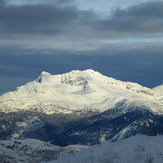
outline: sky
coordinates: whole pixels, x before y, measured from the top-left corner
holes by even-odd
[[[163,0],[75,0],[0,0],[0,94],[15,90],[16,87],[32,81],[38,77],[42,71],[46,71],[54,75],[67,72],[78,69],[78,70],[93,69],[105,75],[119,80],[135,82],[150,88],[163,84],[163,32]]]

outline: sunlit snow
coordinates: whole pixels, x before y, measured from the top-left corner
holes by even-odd
[[[52,75],[47,72],[43,71],[39,77],[34,81],[26,84],[26,85],[18,87],[14,92],[10,92],[0,96],[0,108],[2,112],[8,112],[24,110],[33,110],[50,114],[58,112],[71,113],[75,110],[89,110],[102,112],[110,108],[113,108],[117,103],[121,103],[125,99],[127,99],[126,104],[129,105],[141,105],[144,107],[150,108],[152,111],[158,114],[162,114],[163,106],[162,108],[163,101],[163,97],[161,93],[158,93],[158,88],[153,90],[142,86],[136,83],[127,82],[123,82],[109,77],[104,76],[98,72],[88,69],[89,70],[81,71],[77,70],[67,73],[59,75]]]

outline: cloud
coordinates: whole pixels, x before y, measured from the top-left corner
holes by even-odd
[[[131,7],[125,10],[123,9],[118,9],[113,13],[112,17],[107,19],[108,20],[99,20],[95,23],[94,27],[98,30],[99,30],[103,31],[104,35],[109,38],[132,38],[133,36],[138,38],[149,37],[156,37],[161,35],[162,37],[163,27],[162,29],[163,23],[163,19],[162,21],[163,13],[163,2],[149,2],[147,3],[141,4],[134,6]]]
[[[130,7],[126,9],[117,9],[113,12],[111,17],[103,18],[92,10],[83,11],[85,10],[79,10],[77,6],[67,5],[62,5],[71,3],[74,0],[57,0],[53,1],[49,0],[42,1],[43,3],[39,3],[40,1],[35,0],[23,5],[12,5],[6,6],[3,2],[0,6],[0,37],[1,35],[0,43],[1,43],[0,47],[7,46],[26,51],[43,49],[47,51],[56,50],[78,52],[100,51],[103,48],[110,51],[120,49],[125,51],[127,50],[133,50],[139,46],[139,48],[146,48],[148,42],[155,42],[155,39],[162,41],[163,27],[163,2],[159,1],[145,3]],[[131,46],[127,46],[129,42]],[[155,46],[155,43],[152,45]]]
[[[141,4],[123,9],[118,8],[110,15],[106,18],[91,10],[81,10],[76,6],[72,5],[73,0],[27,0],[1,0],[0,3],[0,79],[3,83],[0,87],[0,93],[8,91],[7,86],[11,84],[13,90],[17,81],[24,81],[24,85],[28,81],[34,80],[43,70],[47,71],[53,74],[67,72],[73,69],[82,69],[92,68],[108,76],[125,81],[133,81],[151,87],[159,85],[163,79],[162,74],[163,65],[162,63],[163,57],[162,53],[163,49],[162,45],[163,41],[163,2],[159,1],[155,1]],[[12,83],[8,84],[10,80]]]
[[[13,6],[19,6],[30,5],[45,4],[52,4],[50,5],[55,4],[55,5],[58,4],[62,5],[65,4],[63,5],[68,4],[74,2],[74,0],[2,0],[6,2],[6,4],[10,6],[10,5]]]
[[[0,1],[0,5],[4,5],[6,3],[4,2],[6,1],[2,0]]]
[[[26,5],[24,6],[18,7],[12,6],[8,7],[2,6],[0,8],[0,15],[1,31],[11,34],[39,34],[37,33],[44,34],[57,34],[62,31],[66,29],[63,27],[67,25],[70,23],[74,23],[72,22],[78,18],[76,18],[78,10],[72,7],[63,8],[47,5]]]

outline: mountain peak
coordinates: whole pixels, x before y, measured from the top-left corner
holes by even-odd
[[[0,107],[6,109],[6,108],[10,109],[10,107],[18,109],[20,108],[31,109],[31,107],[36,107],[41,108],[46,106],[46,112],[50,112],[52,104],[53,105],[59,105],[64,106],[62,105],[68,106],[67,105],[71,108],[70,110],[82,109],[86,107],[92,110],[100,110],[100,112],[113,107],[118,102],[124,99],[131,101],[143,100],[156,103],[161,104],[163,103],[163,99],[161,94],[157,94],[156,91],[142,86],[138,84],[129,82],[124,82],[105,76],[98,72],[91,69],[81,71],[79,70],[74,70],[70,72],[56,75],[52,75],[44,70],[37,79],[33,82],[27,83],[26,85],[22,86],[13,93],[9,93],[4,96],[1,96],[0,100],[1,104]],[[51,112],[55,112],[57,110],[53,109],[55,110]]]
[[[90,74],[97,73],[97,71],[95,71],[92,69],[88,69],[84,70],[73,70],[67,73],[64,74],[75,75],[85,76],[86,74]],[[62,75],[64,75],[63,73]]]
[[[83,71],[86,72],[92,73],[97,72],[95,70],[91,69],[87,69]]]
[[[163,95],[163,84],[161,85],[160,85],[152,89],[155,91],[155,92],[161,95]]]
[[[42,71],[40,75],[36,80],[37,82],[41,83],[48,80],[51,75],[51,74],[45,71]]]
[[[42,77],[44,75],[51,75],[51,74],[45,71],[42,71],[41,73]]]

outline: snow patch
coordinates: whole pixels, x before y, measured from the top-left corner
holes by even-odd
[[[136,135],[138,136],[131,137],[127,139],[115,142],[109,142],[105,141],[101,144],[100,145],[96,145],[87,149],[84,149],[77,153],[73,154],[66,154],[60,157],[56,160],[50,161],[46,163],[74,163],[78,162],[79,163],[87,162],[88,163],[142,163],[162,163],[163,161],[163,136],[158,136],[152,137],[141,135]]]

